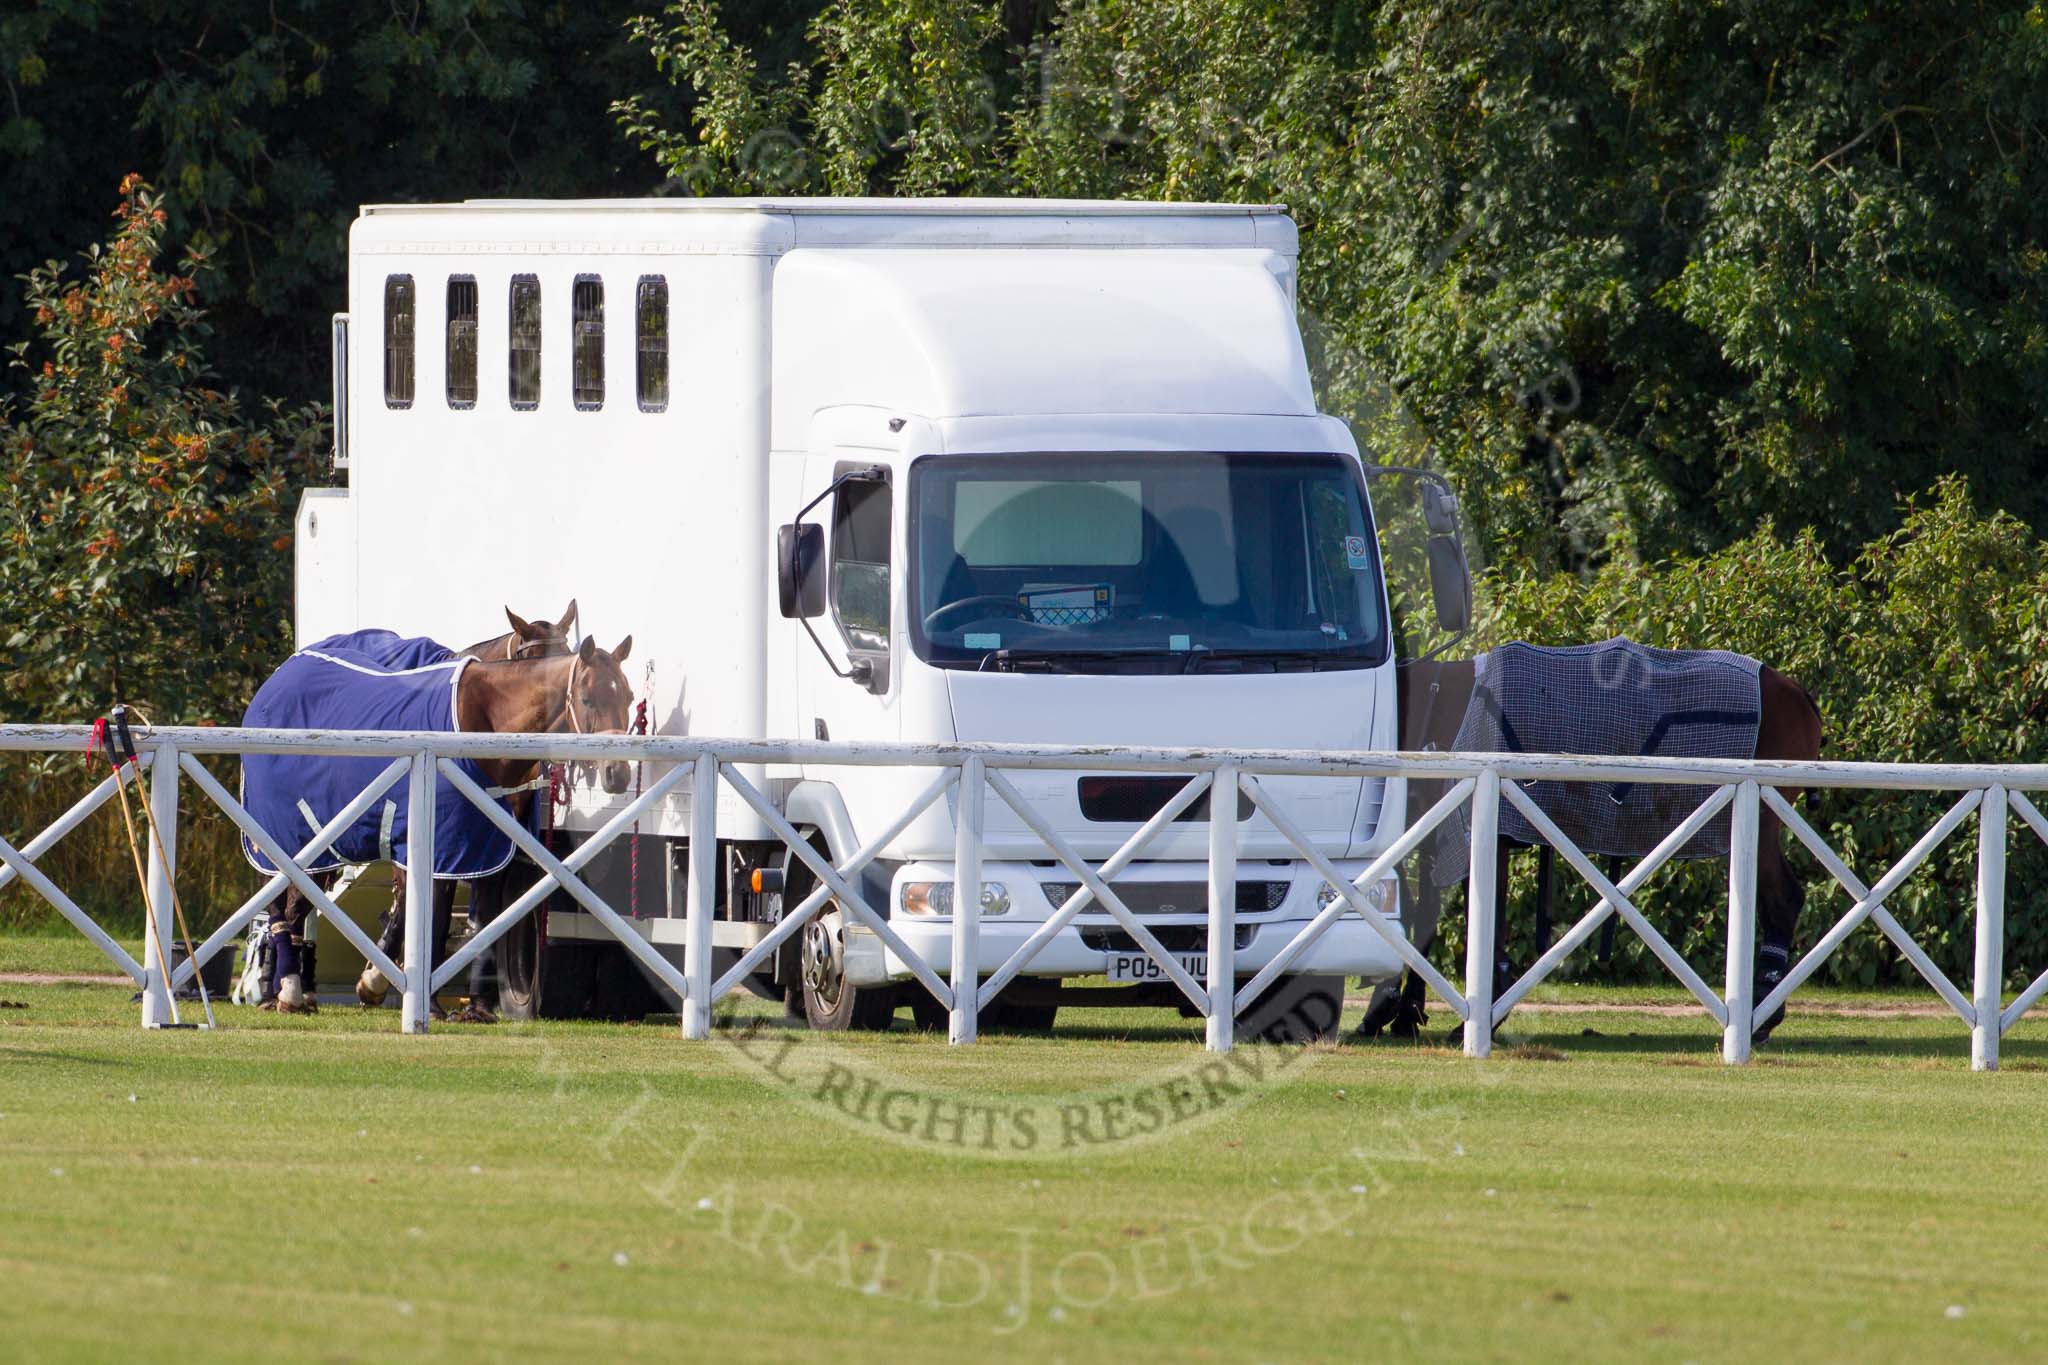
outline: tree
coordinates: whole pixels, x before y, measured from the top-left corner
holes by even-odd
[[[8,632],[0,644],[0,715],[7,720],[83,721],[116,700],[138,703],[157,721],[232,721],[289,641],[291,494],[317,471],[315,448],[325,429],[318,409],[272,407],[251,416],[207,375],[201,347],[208,330],[194,299],[207,258],[195,250],[173,274],[156,266],[167,218],[158,198],[137,176],[123,180],[115,231],[87,254],[83,278],[68,280],[56,261],[30,273],[24,293],[41,340],[9,348],[31,387],[26,403],[0,405],[0,598],[8,603]]]
[[[1979,496],[2048,529],[2048,280],[2041,205],[2048,202],[2048,11],[2039,4],[1939,3],[1872,10],[1545,3],[1376,9],[1330,0],[1060,0],[1028,48],[979,0],[831,0],[815,10],[806,54],[769,76],[711,0],[683,0],[634,29],[666,77],[693,96],[686,127],[629,98],[617,106],[623,127],[691,192],[979,192],[1287,202],[1302,226],[1301,296],[1325,409],[1352,416],[1362,438],[1389,457],[1434,459],[1457,479],[1493,559],[1585,571],[1607,560],[1706,551],[1747,534],[1766,513],[1809,526],[1837,560],[1896,524],[1901,500],[1961,471]]]

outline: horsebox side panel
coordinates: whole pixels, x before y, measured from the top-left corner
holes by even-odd
[[[769,562],[766,458],[768,274],[772,261],[761,244],[703,237],[715,218],[458,212],[360,218],[351,237],[351,302],[357,337],[350,478],[360,527],[358,623],[462,645],[505,629],[505,608],[553,619],[573,597],[580,605],[578,628],[609,650],[629,633],[635,642],[624,670],[656,734],[760,737],[765,723],[765,576],[741,568]],[[414,401],[390,404],[381,391],[385,280],[396,274],[415,280],[417,305]],[[667,403],[643,404],[637,386],[636,288],[645,278],[664,281],[669,301]],[[509,389],[509,298],[514,278],[531,276],[541,293],[538,401],[514,408]],[[602,285],[603,389],[598,401],[577,401],[571,342],[578,285]],[[454,399],[449,371],[450,282],[475,283],[476,393]],[[566,825],[592,829],[625,801],[579,784]],[[688,829],[686,782],[641,822],[641,833],[680,835]],[[763,831],[735,799],[721,810],[721,835],[752,837]],[[663,765],[647,764],[642,783],[659,780]]]
[[[295,521],[294,647],[357,628],[357,544],[354,505],[347,488],[311,488],[303,490]]]

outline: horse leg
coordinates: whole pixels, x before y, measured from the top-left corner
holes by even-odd
[[[1510,858],[1512,847],[1505,838],[1498,842],[1497,854],[1494,915],[1494,976],[1492,994],[1496,1000],[1519,978],[1519,972],[1508,951],[1508,893],[1511,865]]]
[[[1555,850],[1546,842],[1539,849],[1537,877],[1537,902],[1535,924],[1535,954],[1539,957],[1551,947],[1553,928]]]
[[[404,868],[394,868],[392,901],[382,915],[377,947],[396,963],[403,957],[404,913],[406,885]],[[382,1005],[388,996],[392,983],[372,964],[366,964],[356,987],[357,998],[362,1005],[374,1008]]]
[[[436,878],[433,884],[430,951],[429,956],[435,971],[445,962],[455,899],[459,884],[455,880]],[[446,1013],[433,999],[429,992],[429,1018],[446,1019]]]
[[[480,932],[497,918],[507,901],[509,864],[505,869],[470,882],[469,916],[472,932]],[[494,953],[488,950],[472,962],[469,975],[469,1001],[459,1016],[468,1022],[497,1023],[497,1000],[486,989],[496,981]]]
[[[1411,970],[1379,984],[1356,1031],[1362,1039],[1373,1039],[1389,1029],[1394,1037],[1411,1041],[1419,1037],[1422,1026],[1427,1023],[1426,990],[1423,981]],[[1434,849],[1426,845],[1416,858],[1414,878],[1404,867],[1397,875],[1403,927],[1411,944],[1425,955],[1435,937],[1441,911],[1441,893],[1435,882]]]
[[[270,920],[268,931],[271,954],[271,970],[261,1007],[274,1009],[280,1013],[312,1013],[316,1007],[307,989],[310,964],[305,937],[305,926],[312,906],[295,887],[289,887],[282,908]],[[332,884],[333,879],[331,873],[325,877],[323,888]]]
[[[1757,889],[1758,925],[1753,971],[1753,1000],[1760,1001],[1782,982],[1790,970],[1791,949],[1799,913],[1803,908],[1805,887],[1793,870],[1781,840],[1782,820],[1766,809],[1759,822]],[[1785,1017],[1782,1004],[1766,1018],[1756,1020],[1753,1029],[1753,1040],[1758,1043],[1765,1041]]]

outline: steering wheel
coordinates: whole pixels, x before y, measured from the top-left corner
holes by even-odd
[[[966,608],[1001,606],[1008,607],[1011,618],[1021,620],[1031,620],[1030,610],[1013,596],[1001,594],[979,594],[940,604],[923,618],[923,628],[928,632],[936,629],[940,620]]]

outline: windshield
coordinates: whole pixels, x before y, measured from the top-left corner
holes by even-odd
[[[911,470],[911,624],[918,656],[940,666],[1168,671],[1267,671],[1278,668],[1369,667],[1384,659],[1385,635],[1376,543],[1356,463],[1340,455],[1157,453],[927,457]]]

